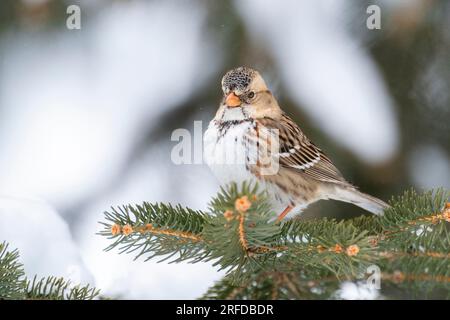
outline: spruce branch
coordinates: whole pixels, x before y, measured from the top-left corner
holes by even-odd
[[[273,221],[273,213],[266,199],[266,193],[258,191],[258,186],[245,183],[238,187],[235,183],[223,189],[211,201],[207,213],[176,206],[146,203],[115,208],[105,214],[106,221],[100,234],[114,240],[107,250],[118,247],[120,252],[135,253],[136,258],[144,256],[147,260],[157,256],[161,257],[160,261],[178,262],[182,261],[197,262],[213,261],[213,265],[228,272],[226,277],[215,285],[205,294],[204,298],[251,298],[280,299],[330,297],[342,280],[361,281],[367,276],[368,267],[375,264],[381,269],[383,281],[399,287],[411,288],[420,283],[431,290],[450,290],[450,258],[448,251],[450,240],[448,230],[450,219],[449,193],[441,189],[420,194],[410,191],[391,201],[392,208],[388,209],[383,216],[366,216],[340,221],[324,218],[311,220],[295,219],[278,223]]]
[[[145,202],[141,205],[130,205],[117,208],[112,208],[112,212],[105,212],[106,222],[102,223],[105,228],[99,234],[115,240],[106,250],[111,250],[119,245],[120,252],[137,252],[136,258],[146,254],[146,261],[157,256],[162,256],[161,261],[169,260],[176,262],[188,260],[199,261],[205,258],[202,253],[202,249],[205,242],[201,234],[208,215],[201,212],[188,209],[178,206],[174,207],[170,205],[160,204],[152,204]]]
[[[99,295],[99,290],[93,288],[88,285],[84,286],[73,286],[70,282],[63,279],[64,278],[49,277],[38,280],[36,277],[31,281],[26,278],[23,266],[19,261],[19,252],[15,249],[9,252],[7,242],[0,243],[0,300],[9,299],[20,300],[25,299],[66,300],[89,300],[93,299]]]
[[[0,299],[20,299],[24,290],[26,286],[26,283],[24,279],[25,275],[23,268],[23,266],[19,261],[19,254],[17,250],[9,251],[7,242],[2,242],[4,243],[0,243]]]
[[[61,278],[51,276],[44,278],[38,280],[35,276],[32,281],[30,280],[27,281],[25,296],[26,299],[39,300],[91,300],[99,295],[99,290],[89,286],[90,285],[82,286],[78,285],[76,286],[72,286],[71,282]]]

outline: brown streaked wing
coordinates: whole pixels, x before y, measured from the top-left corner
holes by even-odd
[[[279,142],[280,146],[279,157],[280,165],[295,172],[301,173],[317,180],[345,185],[352,186],[349,182],[347,182],[337,168],[333,164],[329,158],[315,145],[308,139],[295,122],[286,115],[284,113],[279,121],[268,118],[260,119],[259,122],[266,127],[279,130],[280,140]]]

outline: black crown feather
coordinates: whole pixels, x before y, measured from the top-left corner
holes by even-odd
[[[235,90],[244,91],[248,86],[253,78],[255,71],[250,68],[246,67],[239,67],[234,69],[227,72],[224,76],[222,80],[222,84],[224,88],[227,88],[232,91]]]

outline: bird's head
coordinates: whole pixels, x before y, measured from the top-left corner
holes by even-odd
[[[222,79],[222,88],[224,96],[221,106],[219,110],[223,112],[227,119],[233,117],[228,120],[241,120],[247,118],[253,118],[255,119],[268,116],[275,112],[280,113],[278,105],[268,88],[263,78],[257,71],[247,67],[238,67],[227,72]]]

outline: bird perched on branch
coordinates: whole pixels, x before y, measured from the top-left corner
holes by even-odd
[[[204,135],[204,159],[222,184],[233,182],[255,181],[267,191],[273,208],[279,212],[277,220],[281,220],[286,216],[291,217],[299,213],[311,203],[324,199],[333,199],[354,204],[377,215],[381,215],[388,205],[381,200],[361,192],[345,179],[324,152],[308,139],[299,127],[280,107],[261,76],[257,71],[247,67],[239,67],[227,72],[222,79],[223,98],[215,117],[210,123]]]

